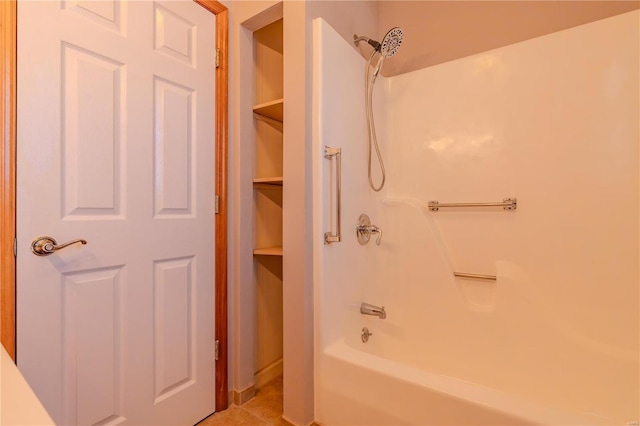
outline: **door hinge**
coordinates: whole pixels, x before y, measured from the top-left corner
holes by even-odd
[[[220,200],[219,194],[218,196],[216,193],[215,198],[215,214],[219,214]]]
[[[15,257],[17,257],[17,238],[14,238],[13,249],[14,258]]]
[[[219,354],[220,342],[219,340],[215,340],[215,360],[218,361],[219,359]]]
[[[216,53],[215,60],[216,68],[219,68],[220,66],[220,58],[221,52],[219,48],[216,48]]]

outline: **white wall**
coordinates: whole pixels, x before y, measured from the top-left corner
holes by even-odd
[[[364,301],[387,306],[388,317],[381,331],[408,344],[386,350],[394,356],[432,370],[572,410],[589,410],[623,424],[638,419],[639,295],[638,287],[639,151],[639,15],[636,11],[389,79],[385,109],[376,114],[383,130],[381,140],[389,172],[387,189],[379,196],[368,196],[362,152],[343,161],[344,242],[334,246],[322,246],[322,231],[329,226],[327,199],[329,188],[327,160],[318,161],[320,186],[316,192],[314,242],[321,268],[317,271],[316,308],[321,332],[316,344],[325,345],[353,330],[335,329],[357,315],[357,305]],[[334,36],[334,46],[324,47],[334,65],[323,67],[318,141],[334,141],[346,148],[364,146],[363,107],[355,113],[363,88],[346,84],[361,74],[361,62]],[[428,201],[453,202],[499,201],[504,197],[518,197],[518,210],[482,209],[430,212],[424,208]],[[383,228],[383,245],[358,247],[352,227],[355,211],[370,210],[373,222]],[[496,283],[453,279],[452,271],[498,275]],[[386,114],[387,132],[380,114]],[[384,95],[373,102],[385,102]]]

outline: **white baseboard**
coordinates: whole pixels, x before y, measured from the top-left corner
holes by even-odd
[[[235,405],[239,406],[245,403],[254,397],[256,393],[256,388],[254,384],[253,384],[243,390],[239,391],[233,391],[233,396],[232,400]]]

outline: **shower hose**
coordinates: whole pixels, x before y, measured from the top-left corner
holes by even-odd
[[[371,68],[371,63],[377,51],[375,49],[370,56],[365,71],[365,103],[367,127],[368,139],[367,151],[368,159],[368,175],[369,183],[372,189],[377,192],[381,190],[385,184],[386,176],[384,165],[380,152],[376,133],[372,102],[374,84],[385,56],[380,54],[380,58],[375,70],[372,75]],[[382,178],[378,187],[374,184],[371,172],[372,170],[372,145],[374,147],[381,171]]]

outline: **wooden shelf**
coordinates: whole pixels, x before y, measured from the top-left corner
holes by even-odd
[[[272,247],[259,249],[255,249],[253,252],[254,255],[273,256],[283,256],[283,250],[281,246],[276,246],[278,247]]]
[[[266,177],[264,178],[254,178],[253,183],[254,187],[265,187],[269,188],[282,187],[283,185],[283,177]]]
[[[275,121],[279,123],[283,123],[283,99],[280,99],[256,105],[252,108],[254,113],[267,118]]]

